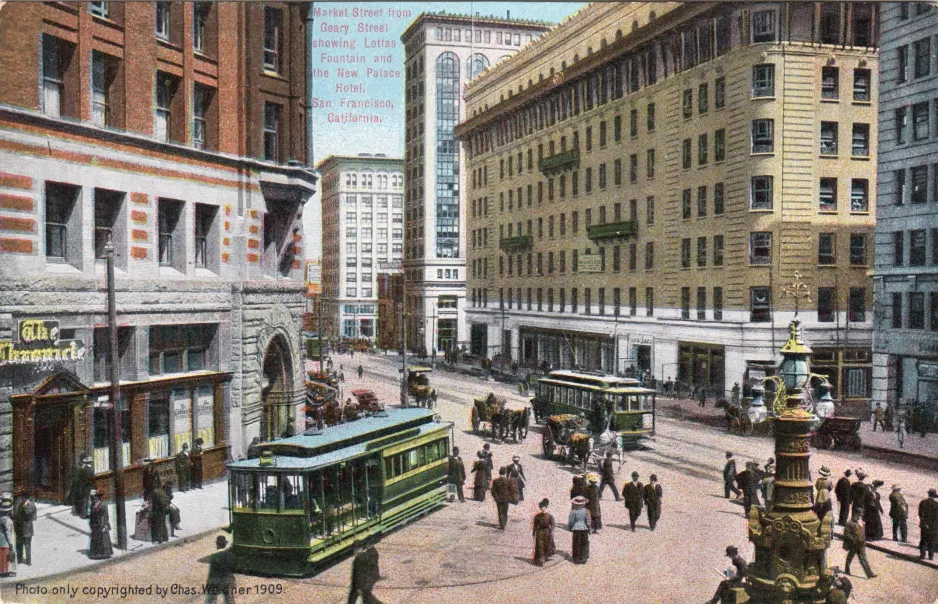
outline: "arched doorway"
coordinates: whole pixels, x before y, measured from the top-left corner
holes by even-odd
[[[275,335],[269,342],[265,351],[262,369],[262,385],[261,398],[262,406],[260,436],[263,442],[279,438],[286,427],[290,416],[292,399],[292,364],[290,352],[283,335]]]

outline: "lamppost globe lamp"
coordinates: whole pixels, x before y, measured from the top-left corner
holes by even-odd
[[[760,385],[756,385],[751,388],[752,396],[752,400],[749,405],[749,408],[747,413],[749,418],[754,424],[764,421],[767,415],[767,410],[765,405],[764,396],[765,388]]]
[[[825,379],[818,387],[821,392],[821,395],[817,404],[816,405],[816,413],[818,417],[822,419],[833,416],[835,412],[835,405],[830,393],[831,387],[830,383]]]
[[[803,389],[806,384],[809,377],[807,358],[807,352],[803,355],[791,354],[785,356],[779,370],[781,375],[782,380],[787,390]]]

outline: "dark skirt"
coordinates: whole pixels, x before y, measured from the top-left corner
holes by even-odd
[[[881,515],[877,507],[867,506],[864,520],[865,524],[865,537],[867,541],[873,541],[883,539],[884,532]]]
[[[105,528],[92,530],[89,552],[89,558],[94,559],[106,559],[113,556],[113,548],[110,539],[109,529]]]
[[[589,557],[589,530],[573,530],[572,545],[572,558],[574,563],[585,563]]]
[[[478,501],[485,501],[485,494],[487,489],[484,487],[474,487],[474,499]]]
[[[544,561],[554,555],[556,550],[553,534],[553,530],[549,528],[539,529],[535,531],[535,538],[534,561],[536,565],[542,565]]]

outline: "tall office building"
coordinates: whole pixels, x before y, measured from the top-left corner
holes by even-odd
[[[465,94],[467,119],[456,128],[467,154],[468,306],[472,352],[555,366],[621,372],[630,367],[720,391],[777,365],[777,350],[796,311],[814,351],[814,369],[830,376],[836,397],[868,402],[871,370],[872,237],[875,213],[877,120],[877,5],[870,3],[593,3],[530,46],[471,82]]]
[[[879,164],[874,285],[878,311],[874,319],[874,402],[893,405],[916,403],[938,404],[938,62],[935,57],[938,46],[938,7],[925,1],[882,4],[879,115]]]
[[[251,439],[279,437],[292,417],[301,427],[305,394],[300,332],[304,305],[301,214],[317,179],[306,166],[304,8],[292,3],[128,2],[8,2],[0,20],[0,326],[0,491],[28,488],[38,498],[61,503],[67,494],[69,474],[83,451],[93,458],[96,488],[106,495],[111,478],[109,408],[115,402],[123,419],[122,452],[128,493],[139,493],[144,457],[168,467],[183,445],[203,439],[205,478],[222,477],[227,459],[244,455]],[[110,401],[108,317],[104,284],[108,241],[114,247],[121,401]]]
[[[417,17],[401,36],[405,49],[405,172],[407,179],[405,198],[406,223],[404,264],[407,305],[406,339],[408,347],[414,350],[447,350],[468,339],[464,316],[466,291],[465,258],[465,212],[461,203],[464,181],[463,158],[453,131],[455,126],[466,114],[461,92],[468,81],[497,62],[512,55],[549,29],[545,23],[486,17],[424,13]]]
[[[403,241],[403,163],[401,159],[363,153],[356,156],[329,156],[316,165],[322,176],[323,245],[321,309],[324,335],[335,338],[376,340],[378,309],[377,275],[382,272],[399,271]]]

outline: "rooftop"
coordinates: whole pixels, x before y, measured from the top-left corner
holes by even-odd
[[[550,29],[554,24],[547,21],[524,19],[510,19],[510,11],[506,12],[506,17],[486,16],[481,16],[477,13],[473,15],[457,13],[449,13],[443,11],[438,13],[432,12],[424,12],[419,14],[407,27],[400,37],[404,43],[412,35],[419,25],[426,21],[445,23],[496,25],[510,27],[522,27],[544,31]]]

